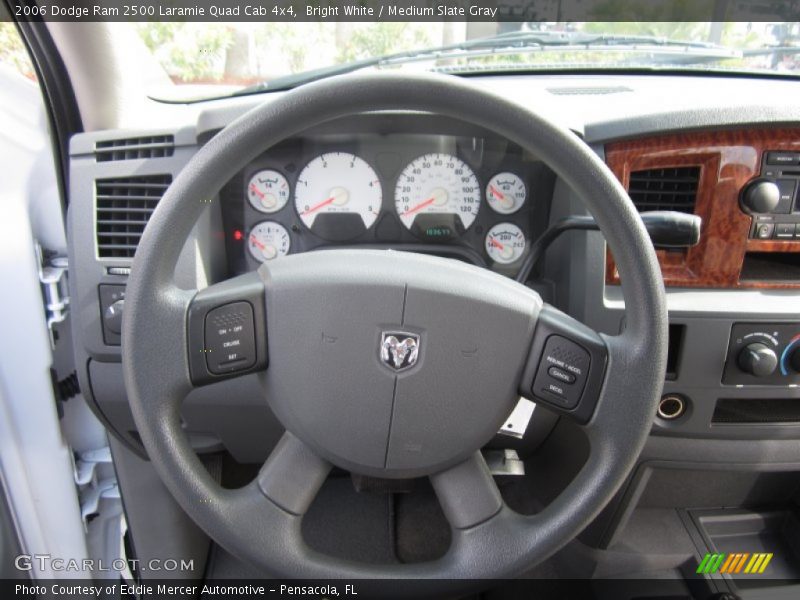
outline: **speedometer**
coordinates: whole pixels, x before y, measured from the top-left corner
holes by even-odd
[[[299,175],[295,187],[295,207],[302,222],[312,231],[325,239],[337,241],[351,239],[364,232],[372,226],[380,213],[382,198],[381,184],[376,173],[368,163],[353,154],[342,152],[332,152],[321,155],[309,162]]]
[[[437,153],[422,156],[410,163],[399,176],[395,191],[396,211],[403,225],[419,237],[433,241],[451,239],[464,233],[474,222],[480,207],[480,189],[476,176],[467,164],[458,158],[447,154]]]

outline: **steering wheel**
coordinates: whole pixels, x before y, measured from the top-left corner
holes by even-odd
[[[135,256],[127,289],[122,348],[126,390],[141,439],[158,474],[189,516],[224,548],[267,573],[283,577],[437,579],[440,591],[466,584],[462,580],[513,577],[543,560],[576,536],[604,507],[632,469],[650,430],[665,371],[667,321],[663,285],[653,247],[628,195],[601,160],[575,135],[515,103],[449,76],[384,74],[333,78],[306,85],[264,103],[228,125],[196,153],[170,186],[151,218]],[[600,335],[549,305],[529,288],[489,271],[448,259],[381,250],[331,250],[292,255],[264,263],[257,271],[194,291],[181,290],[173,281],[177,259],[198,217],[223,185],[265,149],[305,129],[339,117],[376,110],[417,110],[450,116],[496,131],[539,157],[586,202],[614,254],[624,290],[626,327],[618,336]],[[301,520],[333,465],[363,475],[390,478],[429,477],[453,533],[449,550],[439,559],[423,563],[375,565],[339,559],[311,550],[301,538]],[[582,426],[590,448],[585,464],[563,492],[539,513],[526,517],[507,508],[479,451],[503,425],[521,394],[546,404]],[[240,489],[223,489],[206,471],[181,430],[180,403],[193,386],[256,372],[263,389],[263,398],[287,430],[253,482]]]

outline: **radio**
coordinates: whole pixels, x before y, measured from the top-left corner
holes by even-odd
[[[800,152],[782,151],[768,151],[763,153],[760,176],[752,181],[745,187],[740,200],[741,209],[752,215],[753,219],[750,231],[750,238],[755,239],[783,241],[800,240],[800,201],[798,191],[800,187]]]

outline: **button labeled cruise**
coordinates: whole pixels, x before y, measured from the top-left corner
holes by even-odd
[[[256,360],[253,311],[252,306],[247,302],[236,302],[213,309],[207,313],[205,321],[205,345],[206,361],[208,369],[211,373],[219,375],[248,369],[254,365]]]

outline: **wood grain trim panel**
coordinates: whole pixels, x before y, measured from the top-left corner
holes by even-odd
[[[740,192],[751,179],[758,176],[763,152],[769,150],[790,150],[800,152],[800,129],[770,129],[766,128],[685,133],[610,143],[605,146],[606,163],[627,190],[631,172],[645,169],[696,166],[701,168],[695,211],[703,220],[701,240],[697,247],[679,251],[656,251],[666,286],[682,287],[729,288],[800,288],[800,282],[758,281],[740,281],[740,273],[746,251],[777,252],[800,252],[800,242],[747,240],[752,218],[739,208]],[[606,259],[606,283],[619,284],[619,278],[610,250]]]

